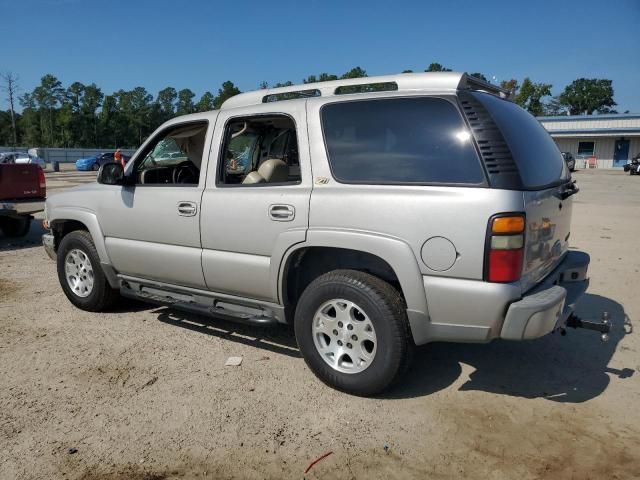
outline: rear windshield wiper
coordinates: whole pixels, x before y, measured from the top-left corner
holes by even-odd
[[[572,180],[560,186],[556,194],[555,194],[560,200],[564,200],[575,194],[579,192],[579,188],[576,185],[576,180]]]

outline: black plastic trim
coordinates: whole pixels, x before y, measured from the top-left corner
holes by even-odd
[[[458,98],[460,109],[466,119],[475,141],[477,149],[488,176],[490,187],[495,188],[517,190],[523,190],[523,183],[511,151],[500,130],[485,107],[468,92],[458,91]]]

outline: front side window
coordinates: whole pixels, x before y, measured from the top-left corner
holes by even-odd
[[[267,116],[234,118],[226,124],[221,165],[218,175],[218,185],[234,185],[253,186],[261,184],[295,184],[301,181],[298,153],[297,135],[294,122],[290,117],[283,115],[271,115]]]
[[[197,185],[199,181],[200,171],[204,149],[205,138],[207,127],[207,122],[196,122],[173,127],[161,134],[148,146],[140,159],[135,162],[134,171],[136,184],[143,185],[173,184],[186,185]]]
[[[327,104],[321,110],[322,124],[331,168],[334,176],[338,181],[346,183],[396,184],[483,184],[486,180],[470,135],[458,110],[451,102],[441,98],[415,97],[377,100],[368,100]]]

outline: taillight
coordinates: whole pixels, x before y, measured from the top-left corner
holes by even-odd
[[[46,180],[44,171],[42,168],[38,168],[39,187],[40,187],[41,192],[41,196],[46,196]]]
[[[490,282],[511,282],[519,280],[521,275],[524,255],[524,244],[525,218],[523,214],[501,214],[491,218],[487,234],[487,248],[485,266],[485,279]]]

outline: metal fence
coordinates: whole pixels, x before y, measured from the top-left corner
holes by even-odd
[[[0,146],[0,152],[14,151],[21,152],[28,152],[42,158],[47,162],[54,163],[75,163],[77,159],[90,157],[102,153],[115,151],[112,149],[78,148],[37,148],[15,147]],[[136,149],[122,149],[123,155],[132,156]]]

